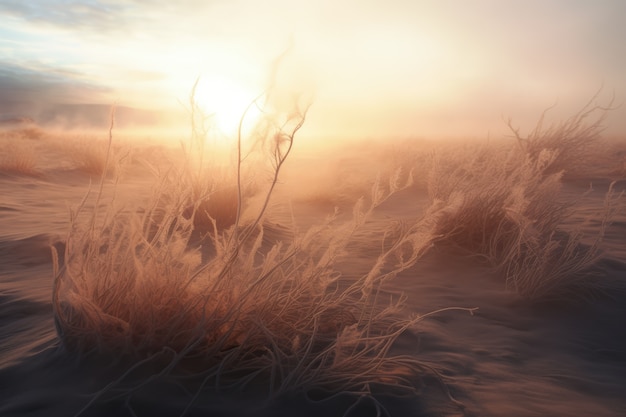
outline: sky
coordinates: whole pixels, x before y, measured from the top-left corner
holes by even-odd
[[[200,80],[195,99],[207,112],[219,114],[219,123],[231,125],[248,102],[267,87],[277,57],[286,54],[275,75],[275,89],[285,100],[298,98],[312,103],[303,134],[325,140],[341,138],[488,137],[507,135],[506,118],[528,133],[544,110],[556,104],[547,118],[555,123],[575,113],[597,93],[596,104],[607,105],[615,97],[606,121],[606,134],[626,136],[626,81],[626,2],[622,0],[455,0],[315,0],[203,0],[0,0],[0,116],[21,115],[43,122],[65,117],[74,123],[92,122],[93,114],[83,120],[69,117],[69,113],[115,105],[136,108],[139,123],[156,123],[184,110],[195,81]]]

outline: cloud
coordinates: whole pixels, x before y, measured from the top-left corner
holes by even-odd
[[[29,2],[21,0],[3,0],[0,4],[0,16],[7,15],[24,21],[28,23],[57,28],[68,32],[94,35],[102,37],[114,34],[126,34],[148,32],[157,33],[167,29],[165,22],[178,29],[185,29],[185,22],[191,18],[197,23],[205,22],[211,16],[204,13],[215,4],[223,3],[221,1],[183,0],[178,1],[158,0],[44,0]],[[205,29],[212,25],[204,25]]]
[[[116,105],[116,126],[123,128],[141,126],[166,126],[178,124],[186,118],[182,108],[177,111],[164,111],[119,105],[113,96],[114,92],[111,88],[82,81],[83,74],[73,71],[43,66],[21,66],[0,61],[0,120],[23,119],[30,119],[43,126],[51,125],[60,128],[92,128],[103,129],[108,127],[111,106]],[[159,73],[137,72],[135,76],[144,78],[148,77],[159,78]]]
[[[101,102],[106,101],[106,96],[111,90],[103,86],[91,84],[80,80],[80,74],[69,71],[43,67],[24,67],[0,61],[0,113],[16,113],[35,118],[42,111],[60,104],[69,104],[85,102]]]
[[[34,23],[42,23],[65,28],[88,28],[94,31],[106,31],[117,30],[121,27],[125,27],[128,23],[125,17],[124,8],[114,2],[104,1],[78,1],[56,0],[45,0],[38,2],[25,2],[21,0],[4,0],[0,5],[0,13],[10,15]]]

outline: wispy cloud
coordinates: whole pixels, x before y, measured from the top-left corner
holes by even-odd
[[[89,83],[80,80],[80,74],[61,69],[41,67],[24,67],[0,61],[0,113],[25,113],[31,117],[48,108],[62,104],[66,104],[104,101],[110,92],[110,88]]]
[[[103,32],[117,31],[130,25],[127,16],[128,7],[137,2],[102,1],[94,0],[90,1],[46,0],[34,2],[29,2],[18,0],[5,0],[0,3],[0,13],[22,19],[28,22],[40,24],[46,24],[72,30],[85,29],[96,32]]]

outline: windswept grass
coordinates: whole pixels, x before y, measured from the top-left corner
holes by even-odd
[[[600,134],[604,108],[588,106],[563,124],[543,130],[543,119],[527,138],[514,131],[517,143],[475,145],[457,148],[431,145],[427,152],[395,155],[403,166],[421,163],[425,166],[391,170],[375,181],[368,195],[356,200],[349,220],[336,214],[302,232],[277,226],[268,220],[273,194],[309,108],[296,106],[285,115],[265,112],[262,95],[250,105],[259,107],[264,116],[248,141],[243,141],[243,115],[232,159],[216,159],[207,147],[205,118],[199,113],[191,96],[192,132],[181,163],[153,168],[156,183],[151,197],[137,206],[124,206],[114,199],[103,209],[104,181],[116,156],[112,144],[113,118],[105,151],[90,164],[102,180],[93,207],[84,201],[71,211],[71,227],[62,257],[53,249],[55,268],[53,306],[58,333],[64,347],[82,358],[97,356],[116,357],[131,365],[87,402],[79,414],[110,398],[126,398],[125,405],[133,415],[130,399],[139,389],[159,380],[175,381],[191,393],[181,415],[192,409],[200,396],[212,392],[260,394],[269,402],[286,394],[323,390],[333,395],[351,395],[356,406],[362,398],[371,398],[379,414],[384,411],[376,398],[377,389],[394,394],[416,395],[422,375],[439,376],[435,368],[415,357],[394,355],[391,350],[399,336],[429,315],[406,317],[403,296],[384,293],[383,284],[413,267],[434,246],[479,259],[501,273],[506,286],[529,300],[587,298],[610,288],[607,282],[588,272],[598,257],[602,237],[619,205],[619,196],[609,187],[594,244],[584,245],[581,232],[567,232],[563,226],[574,207],[561,197],[563,177],[584,163]],[[360,276],[344,277],[339,265],[378,207],[398,192],[426,186],[432,203],[421,216],[405,223],[391,221],[380,235],[380,250]]]
[[[129,160],[130,154],[130,148],[113,144],[110,147],[106,139],[93,137],[59,137],[57,140],[57,148],[72,164],[74,169],[95,179],[99,178],[103,173],[109,177],[119,176],[123,171],[124,162]]]
[[[116,208],[115,202],[100,213],[98,201],[90,213],[82,203],[72,212],[63,265],[56,263],[53,296],[55,320],[60,338],[67,349],[82,355],[109,354],[136,362],[134,366],[92,398],[83,411],[104,398],[109,390],[131,380],[132,371],[147,363],[161,364],[147,379],[133,380],[125,394],[129,399],[135,390],[157,378],[174,378],[192,373],[200,382],[193,387],[197,396],[208,387],[219,390],[246,390],[261,379],[267,400],[289,393],[320,389],[354,396],[355,402],[382,387],[392,393],[415,394],[421,374],[437,375],[436,370],[414,358],[389,354],[398,336],[424,318],[401,316],[403,297],[384,298],[380,290],[384,281],[413,266],[433,241],[428,223],[391,227],[383,238],[381,253],[365,274],[352,280],[344,280],[336,265],[357,230],[362,227],[378,205],[394,193],[412,184],[410,175],[404,179],[400,172],[387,183],[375,183],[369,203],[356,202],[351,222],[340,222],[333,217],[303,233],[266,238],[273,225],[265,221],[271,197],[296,136],[305,121],[307,109],[296,108],[286,116],[265,125],[254,144],[270,168],[269,179],[250,192],[246,188],[244,163],[249,156],[239,136],[234,177],[205,165],[202,149],[188,154],[184,164],[161,174],[152,198],[139,208]],[[257,205],[245,206],[252,194],[258,194]]]
[[[0,143],[3,149],[0,155],[0,173],[15,175],[32,176],[40,175],[37,166],[37,159],[33,144],[25,141],[7,140],[2,140]]]
[[[528,137],[523,138],[515,131],[519,147],[476,146],[441,155],[436,154],[428,182],[435,215],[434,234],[439,245],[456,248],[465,253],[485,260],[504,274],[507,286],[521,295],[532,300],[586,298],[610,288],[609,284],[588,271],[598,257],[600,243],[612,216],[619,206],[620,195],[615,195],[611,185],[606,198],[604,207],[598,208],[598,214],[602,219],[593,244],[583,245],[581,232],[566,233],[561,226],[572,213],[572,205],[561,198],[562,178],[570,170],[577,170],[580,165],[589,163],[589,151],[600,136],[605,109],[587,105],[582,111],[563,123],[547,129],[542,128],[543,118]]]
[[[546,174],[561,172],[569,176],[577,176],[590,169],[590,162],[595,161],[600,150],[598,146],[604,126],[603,125],[607,111],[614,109],[612,100],[605,106],[594,105],[600,94],[600,89],[579,111],[569,118],[558,123],[546,126],[546,117],[550,109],[544,111],[533,130],[526,135],[521,134],[519,129],[514,127],[510,119],[508,125],[523,153],[532,160],[538,160],[541,154],[547,151],[553,154],[553,158],[544,169]]]
[[[60,168],[74,170],[98,180],[104,171],[111,178],[123,174],[128,163],[133,157],[131,149],[127,144],[115,143],[110,147],[106,139],[88,135],[57,131],[36,126],[8,130],[0,130],[0,171],[13,174],[34,176],[43,175],[48,171]]]

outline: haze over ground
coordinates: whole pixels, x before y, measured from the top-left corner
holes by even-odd
[[[0,5],[0,114],[31,117],[41,123],[57,123],[64,127],[107,125],[107,108],[114,103],[136,109],[126,124],[152,125],[177,119],[196,79],[202,77],[196,98],[209,112],[218,112],[222,124],[232,124],[242,107],[266,85],[273,59],[290,47],[290,54],[281,67],[279,88],[286,93],[301,92],[314,101],[302,136],[321,138],[354,137],[499,137],[508,132],[502,117],[511,117],[525,132],[531,128],[543,110],[558,102],[550,117],[557,121],[574,113],[603,85],[598,104],[607,104],[614,92],[617,105],[626,100],[626,26],[622,25],[626,4],[622,0],[584,1],[549,0],[520,2],[487,0],[471,1],[317,1],[220,1],[60,0],[29,1],[3,0]],[[626,106],[609,113],[606,135],[623,136],[626,131]]]

